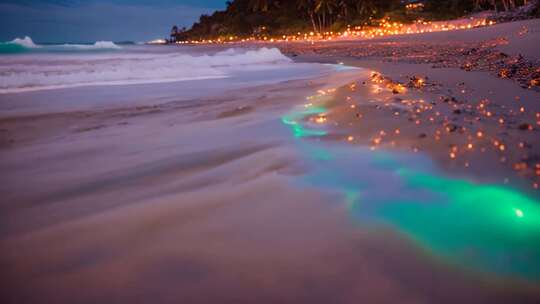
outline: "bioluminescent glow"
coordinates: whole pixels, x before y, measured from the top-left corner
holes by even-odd
[[[466,268],[540,280],[540,202],[506,186],[479,184],[468,180],[445,177],[444,173],[436,169],[429,158],[421,154],[395,153],[387,151],[371,151],[366,147],[334,144],[330,145],[312,141],[299,141],[298,146],[312,169],[301,179],[303,183],[341,194],[350,214],[361,224],[390,226],[425,249],[448,262],[461,265]],[[284,116],[282,122],[293,127],[293,135],[297,137],[326,135],[325,130],[313,129],[319,127],[306,121],[307,116],[328,112],[326,108],[312,105]]]
[[[324,136],[328,133],[323,130],[316,129],[312,129],[305,127],[302,121],[307,117],[312,115],[324,113],[326,112],[326,108],[317,106],[307,106],[298,111],[294,111],[282,117],[282,122],[287,125],[289,125],[293,130],[294,137]]]
[[[464,180],[447,178],[434,174],[423,173],[405,169],[398,169],[398,174],[405,183],[405,187],[426,191],[439,195],[439,200],[424,200],[411,196],[405,199],[387,201],[376,210],[376,217],[399,228],[413,239],[442,255],[453,259],[465,265],[508,274],[518,274],[531,278],[540,279],[540,203],[514,190],[502,186],[477,184]]]

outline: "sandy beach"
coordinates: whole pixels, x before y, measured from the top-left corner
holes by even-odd
[[[329,125],[335,124],[339,130],[336,139],[345,141],[350,135],[355,138],[354,142],[365,145],[427,151],[444,167],[459,174],[471,174],[487,182],[511,182],[534,195],[540,186],[540,148],[536,143],[540,135],[540,97],[538,93],[540,86],[532,84],[540,77],[540,59],[536,50],[540,39],[540,22],[536,19],[498,25],[466,31],[430,33],[421,35],[405,35],[392,38],[379,38],[367,41],[325,43],[319,46],[296,44],[282,46],[282,50],[300,62],[318,62],[337,63],[369,69],[371,74],[341,88],[337,94],[339,100],[332,104],[332,112],[327,116]],[[515,71],[512,75],[503,76],[504,71]]]
[[[117,103],[70,104],[70,100],[83,99],[99,86],[62,91],[63,102],[31,102],[36,95],[4,95],[0,120],[0,260],[3,303],[359,303],[470,303],[538,303],[540,296],[540,205],[540,92],[538,88],[540,20],[536,19],[465,31],[402,36],[362,41],[275,45],[298,63],[332,63],[332,72],[249,87],[239,86],[213,92],[214,82],[184,87],[152,99],[124,100],[118,92],[99,99]],[[191,88],[210,93],[175,99],[175,94]],[[418,209],[393,209],[402,202],[423,206]],[[117,90],[134,91],[148,92],[141,86],[125,86]],[[433,178],[418,185],[418,171]],[[458,210],[443,208],[455,204]]]

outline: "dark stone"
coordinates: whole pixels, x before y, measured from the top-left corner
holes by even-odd
[[[446,126],[448,131],[451,132],[455,132],[458,128],[458,126],[454,124],[449,124]]]

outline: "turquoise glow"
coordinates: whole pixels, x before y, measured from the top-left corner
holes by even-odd
[[[291,127],[293,131],[293,135],[298,138],[301,137],[319,136],[323,136],[327,134],[325,130],[310,129],[304,126],[302,122],[305,118],[312,115],[325,113],[326,109],[323,107],[317,107],[313,106],[305,107],[304,105],[303,109],[292,112],[282,117],[282,122],[287,125]]]
[[[376,215],[380,219],[398,227],[412,238],[436,252],[464,263],[486,269],[493,269],[505,273],[517,273],[540,280],[540,203],[514,190],[494,185],[482,185],[463,180],[446,178],[436,175],[401,169],[397,172],[403,179],[408,187],[421,190],[425,189],[441,195],[441,200],[437,202],[417,200],[388,202],[377,210]]]
[[[533,280],[540,280],[540,202],[506,186],[478,184],[468,180],[445,177],[443,172],[437,170],[426,156],[416,154],[396,153],[385,151],[371,151],[366,147],[338,144],[328,144],[312,141],[298,141],[298,147],[312,169],[302,178],[301,183],[341,194],[351,216],[363,225],[389,226],[438,257],[455,264],[471,269],[527,278]],[[311,128],[304,118],[326,112],[325,107],[312,107],[287,114],[283,119],[284,123],[291,126],[295,137],[327,135],[321,130]]]

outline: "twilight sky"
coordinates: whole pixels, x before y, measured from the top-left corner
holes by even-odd
[[[0,41],[8,41],[18,37],[30,36],[35,42],[88,42],[101,40],[122,41],[145,41],[166,36],[173,24],[189,27],[203,13],[208,13],[225,7],[225,0],[0,0]]]

